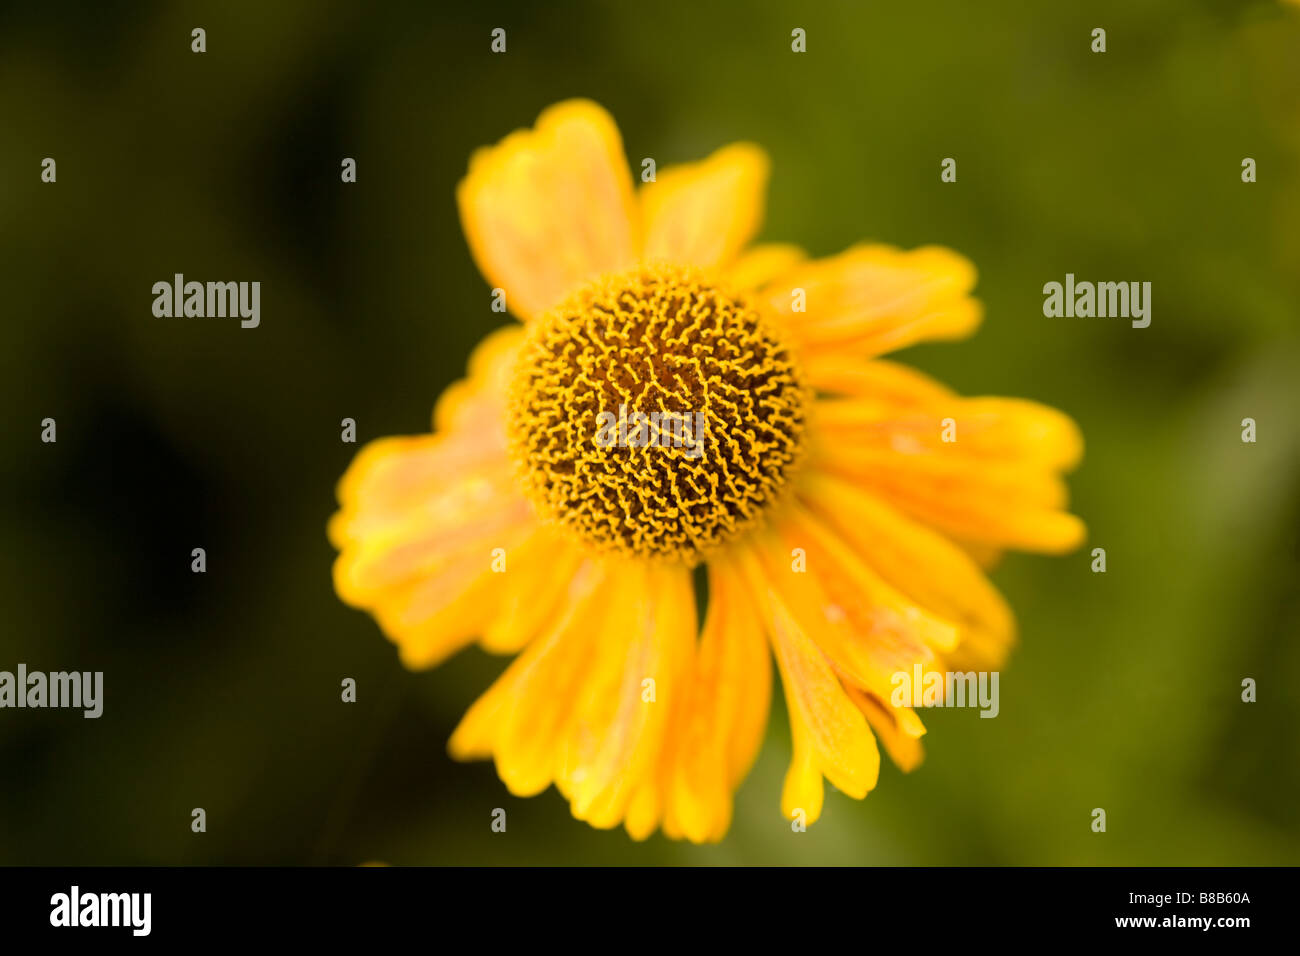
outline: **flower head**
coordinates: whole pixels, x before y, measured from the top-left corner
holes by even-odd
[[[982,319],[971,263],[947,249],[865,245],[813,262],[792,245],[749,245],[761,222],[768,161],[754,145],[728,146],[702,162],[664,171],[635,193],[614,121],[595,103],[573,100],[545,110],[534,127],[475,153],[457,195],[465,232],[479,268],[524,323],[491,333],[469,359],[469,374],[437,400],[431,434],[377,440],[360,451],[339,485],[340,510],[330,522],[339,597],[373,614],[409,668],[429,667],[471,643],[516,657],[466,715],[449,743],[455,757],[492,759],[510,791],[526,796],[556,785],[579,819],[644,837],[657,829],[696,841],[720,840],[730,824],[733,796],[765,736],[775,658],[792,720],[793,755],[781,801],[786,815],[814,821],[822,810],[824,779],[859,799],[877,783],[880,745],[906,771],[920,762],[923,724],[910,703],[892,694],[898,673],[997,668],[1014,640],[1013,616],[980,567],[1006,549],[1064,553],[1084,540],[1082,522],[1068,514],[1061,476],[1081,458],[1082,438],[1067,416],[1028,401],[961,396],[881,355],[914,343],[968,336]],[[707,568],[707,609],[698,623],[692,568]]]

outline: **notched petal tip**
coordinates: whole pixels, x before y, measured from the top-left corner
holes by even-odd
[[[623,268],[635,261],[639,239],[639,220],[631,179],[617,125],[607,111],[591,100],[568,100],[545,109],[532,129],[516,130],[494,146],[481,148],[472,153],[468,171],[455,190],[462,224],[473,257],[490,284],[505,291],[507,308],[525,320],[556,304],[569,292],[594,276]]]
[[[703,160],[662,169],[655,182],[642,185],[640,198],[645,234],[643,254],[647,260],[670,261],[710,269],[727,267],[758,232],[762,224],[770,165],[766,152],[755,144],[742,142],[723,147]]]

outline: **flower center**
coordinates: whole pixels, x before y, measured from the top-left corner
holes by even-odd
[[[671,267],[645,266],[591,283],[535,322],[521,354],[510,395],[509,440],[529,497],[544,517],[560,522],[590,546],[642,557],[668,557],[695,565],[707,550],[735,536],[776,500],[801,452],[807,395],[785,346],[758,312],[705,281],[699,273]]]

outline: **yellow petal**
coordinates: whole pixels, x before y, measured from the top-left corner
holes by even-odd
[[[794,749],[794,760],[783,797],[783,810],[789,818],[797,807],[804,810],[812,821],[820,810],[820,786],[810,783],[814,770],[829,779],[840,791],[859,799],[875,786],[879,768],[879,755],[875,740],[861,711],[851,702],[831,664],[789,606],[786,595],[788,579],[777,586],[767,575],[754,555],[744,550],[739,555],[747,583],[765,619],[781,675],[791,720]],[[792,573],[790,579],[804,576]]]
[[[1055,474],[1025,468],[906,456],[828,443],[819,446],[815,466],[846,478],[884,498],[917,519],[963,539],[1006,548],[1057,554],[1075,550],[1086,538],[1086,528],[1078,518],[1061,510],[1067,502],[1064,484]]]
[[[331,536],[342,549],[334,565],[334,585],[342,601],[372,612],[387,636],[398,645],[403,661],[410,667],[432,666],[473,639],[486,623],[494,592],[504,582],[492,580],[491,564],[495,548],[512,549],[540,530],[525,501],[516,494],[508,469],[496,465],[470,466],[451,440],[433,439],[385,439],[371,445],[357,457],[359,475],[344,481],[355,489],[344,494],[348,502],[331,523]],[[447,465],[459,461],[461,472],[428,471],[430,463]]]
[[[816,822],[820,817],[824,801],[824,788],[823,775],[801,717],[797,721],[792,717],[792,759],[783,782],[781,805],[783,815],[788,819],[794,820],[802,813],[802,822],[808,825]],[[787,689],[787,701],[790,693]]]
[[[367,443],[358,453],[337,486],[340,510],[332,517],[328,530],[331,543],[341,550],[401,529],[411,519],[441,511],[450,519],[470,508],[484,508],[496,487],[511,483],[511,466],[507,455],[503,377],[512,366],[523,337],[521,329],[511,328],[491,333],[476,347],[469,360],[469,375],[448,388],[435,405],[434,434],[383,438]]]
[[[709,606],[700,638],[683,717],[674,735],[675,757],[665,831],[698,842],[720,841],[730,825],[734,791],[752,765],[763,740],[770,703],[771,663],[762,628],[736,570],[720,559],[709,564]]]
[[[474,472],[427,489],[419,506],[414,506],[399,519],[381,525],[352,521],[352,534],[335,565],[335,583],[341,599],[354,606],[372,607],[385,593],[467,559],[487,570],[493,548],[515,542],[532,522],[526,501],[514,494],[508,470],[496,472]],[[394,445],[392,458],[409,457]]]
[[[507,654],[519,651],[561,613],[560,604],[582,559],[582,552],[565,538],[546,529],[532,536],[525,544],[502,555],[503,569],[498,574],[494,561],[494,571],[504,586],[493,595],[492,608],[481,638],[483,648],[493,653]]]
[[[663,797],[662,780],[643,780],[636,789],[630,801],[624,822],[625,828],[631,838],[641,842],[651,836],[659,823],[662,811]]]
[[[905,772],[909,772],[921,763],[925,752],[920,739],[925,730],[919,719],[901,720],[895,708],[872,695],[846,685],[846,692],[863,713],[875,734],[894,763]]]
[[[819,430],[834,430],[829,442],[894,453],[905,459],[923,456],[988,464],[1066,471],[1076,467],[1083,454],[1083,438],[1076,424],[1065,414],[1039,403],[1020,399],[987,397],[967,398],[952,395],[923,404],[899,405],[890,398],[879,395],[859,398],[822,399],[814,408]]]
[[[463,546],[451,547],[445,537],[436,537],[424,548],[436,554],[437,562],[423,568],[407,581],[393,585],[358,604],[372,612],[384,633],[397,645],[403,664],[412,669],[433,667],[480,635],[489,622],[493,606],[507,586],[504,578],[491,570],[496,550],[510,551],[538,530],[524,508],[513,516],[497,514],[491,530],[475,529],[476,536]],[[340,578],[345,574],[345,559],[341,557],[336,567]]]
[[[971,556],[984,571],[992,571],[999,565],[1004,554],[1002,549],[980,542],[964,539],[956,535],[948,535],[952,540]]]
[[[837,532],[876,573],[910,599],[958,626],[959,645],[945,657],[948,661],[970,661],[978,670],[999,668],[1015,638],[1014,621],[1009,607],[970,556],[942,535],[910,519],[853,484],[827,474],[810,471],[801,476],[800,500]]]
[[[519,341],[518,330],[490,335],[471,357],[469,377],[453,386],[438,402],[436,434],[378,439],[364,446],[338,484],[339,511],[329,520],[329,538],[340,552],[334,566],[334,583],[341,600],[372,613],[388,637],[397,644],[403,662],[410,668],[432,666],[479,636],[511,585],[491,568],[496,549],[513,550],[541,532],[526,501],[519,495],[505,448],[500,371],[511,364]]]
[[[894,670],[911,670],[916,663],[926,663],[934,657],[932,651],[948,651],[955,647],[958,639],[957,629],[952,623],[918,605],[879,576],[846,540],[825,523],[797,504],[791,504],[777,530],[785,555],[797,547],[804,550],[808,567],[836,611],[873,649],[873,653]]]
[[[433,431],[438,432],[456,430],[468,433],[486,433],[482,437],[495,439],[494,447],[505,449],[504,428],[493,426],[491,419],[494,415],[499,421],[504,421],[507,394],[520,348],[525,340],[525,331],[515,323],[500,328],[487,335],[472,351],[468,363],[468,375],[445,390],[434,406]]]
[[[797,246],[780,243],[768,243],[754,246],[740,255],[727,270],[726,279],[732,288],[742,292],[755,290],[787,273],[796,265],[805,259],[805,253]]]
[[[832,351],[804,357],[801,364],[810,385],[823,392],[873,400],[885,407],[900,409],[935,406],[955,397],[955,393],[940,382],[905,364],[885,359],[864,360],[856,356]]]
[[[909,672],[916,663],[930,667],[936,656],[926,640],[952,644],[955,629],[912,605],[852,557],[850,550],[815,528],[815,523],[790,505],[776,530],[756,532],[749,542],[755,568],[760,569],[771,590],[779,591],[782,605],[800,631],[809,637],[844,681],[879,695],[889,695],[895,673]],[[806,562],[802,571],[796,561]]]
[[[462,224],[472,255],[490,284],[505,290],[508,308],[522,318],[528,318],[556,304],[581,283],[600,274],[625,268],[635,261],[638,243],[637,208],[619,131],[609,114],[594,102],[573,99],[548,108],[539,117],[534,129],[514,132],[496,146],[479,149],[471,158],[468,173],[456,189]]]
[[[722,267],[730,263],[761,227],[770,162],[763,151],[756,145],[741,143],[722,148],[703,161],[660,170],[656,182],[644,184],[640,194],[645,231],[644,258],[707,268]]]
[[[768,311],[778,317],[809,362],[831,353],[867,359],[923,341],[958,339],[973,333],[982,319],[982,306],[969,295],[976,281],[976,271],[968,259],[942,247],[925,247],[906,252],[886,245],[861,245],[832,258],[812,261],[787,273],[764,290],[761,300]],[[792,292],[796,288],[804,290],[804,311],[795,311],[797,304]]]
[[[464,761],[490,759],[494,752],[500,729],[511,704],[510,696],[513,689],[513,680],[503,677],[494,682],[486,692],[479,697],[462,718],[448,742],[448,752],[455,759]]]
[[[866,363],[863,372],[881,386],[876,392],[864,387],[850,397],[823,399],[814,406],[811,444],[816,467],[844,476],[917,518],[940,529],[985,555],[1007,548],[1062,553],[1080,546],[1086,534],[1081,520],[1064,512],[1069,497],[1059,473],[1075,467],[1083,454],[1083,439],[1075,423],[1061,412],[1032,401],[988,397],[966,398],[941,390],[920,376],[878,363]],[[860,376],[854,387],[867,385]]]
[[[608,612],[605,590],[614,587],[620,575],[606,563],[587,562],[578,570],[563,601],[564,615],[541,637],[529,645],[497,681],[504,687],[499,692],[494,684],[481,708],[472,709],[466,719],[465,732],[452,736],[469,750],[482,750],[482,741],[489,738],[498,773],[513,795],[527,796],[542,792],[555,778],[565,740],[574,719],[574,696],[581,692],[590,671],[591,657]],[[495,725],[485,730],[482,723]]]
[[[574,816],[602,829],[622,822],[638,787],[660,768],[659,758],[673,710],[684,699],[695,635],[695,607],[689,572],[683,567],[630,561],[606,597],[610,607],[589,662],[589,671],[572,702],[574,716],[559,766],[561,789],[569,798]]]

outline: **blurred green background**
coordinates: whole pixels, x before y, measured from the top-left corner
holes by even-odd
[[[154,3],[0,4],[0,276],[3,286],[0,668],[104,670],[105,716],[94,722],[68,711],[0,711],[0,863],[434,863],[1247,864],[1300,862],[1300,587],[1300,10],[1272,2],[936,3]],[[739,794],[732,833],[716,848],[628,837],[575,822],[554,790],[528,801],[509,797],[489,764],[454,765],[443,750],[452,726],[505,663],[473,649],[433,672],[406,673],[371,619],[334,597],[325,529],[336,482],[357,448],[339,442],[340,418],[355,417],[361,439],[427,430],[431,406],[481,336],[500,323],[461,236],[452,193],[471,151],[531,122],[545,105],[576,94],[600,100],[619,119],[629,157],[684,162],[739,138],[763,143],[774,161],[765,237],[830,255],[861,239],[951,245],[977,263],[988,320],[971,342],[913,348],[900,356],[968,393],[1030,396],[1072,413],[1087,434],[1088,456],[1070,486],[1110,570],[1093,575],[1087,549],[1066,558],[1010,556],[994,575],[1019,615],[1023,642],[1001,677],[1001,716],[985,722],[972,710],[930,712],[927,762],[908,777],[889,765],[865,802],[830,793],[821,823],[796,835],[778,812],[790,737],[779,692],[762,756]],[[262,324],[153,318],[151,285],[177,271],[199,280],[261,280]],[[1069,271],[1082,279],[1152,281],[1153,323],[1043,317],[1041,287]],[[207,548],[208,574],[190,574],[190,549]],[[341,678],[358,680],[359,703],[339,703]],[[57,418],[58,444],[40,444],[39,421]],[[338,182],[343,156],[357,158],[358,183]],[[43,157],[57,159],[58,184],[38,181]],[[1258,444],[1240,442],[1241,418],[1258,420]],[[1241,678],[1258,680],[1258,703],[1240,703]],[[190,808],[207,809],[208,833],[190,832]],[[489,32],[508,30],[508,53],[490,54]],[[958,183],[940,183],[939,162],[957,158]],[[1108,30],[1108,53],[1091,54],[1089,32]],[[189,52],[194,26],[207,29],[207,54]],[[492,808],[508,810],[508,833],[490,832]],[[807,30],[808,53],[790,53],[792,28]],[[1107,809],[1108,833],[1090,831],[1092,808]],[[1258,183],[1239,180],[1245,156],[1258,161]]]

